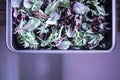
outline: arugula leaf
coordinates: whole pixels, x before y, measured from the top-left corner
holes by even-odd
[[[98,0],[90,0],[92,1],[88,1],[86,2],[94,6],[96,9],[94,10],[91,9],[91,10],[94,16],[95,15],[105,14],[105,10],[103,6],[100,6],[100,2],[99,4]]]

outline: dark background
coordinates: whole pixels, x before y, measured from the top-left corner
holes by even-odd
[[[120,42],[119,44],[120,38],[120,29],[119,25],[120,21],[119,17],[120,13],[120,7],[119,9],[120,0],[117,1],[117,16],[117,29],[116,42],[116,46],[114,50],[111,53],[107,54],[103,53],[97,54],[68,54],[61,55],[59,54],[54,55],[34,54],[21,54],[13,53],[10,51],[8,49],[6,45],[5,34],[5,25],[6,21],[5,14],[5,2],[4,0],[0,0],[0,80],[120,80]]]

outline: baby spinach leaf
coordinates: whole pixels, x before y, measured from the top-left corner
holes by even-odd
[[[63,7],[70,8],[70,0],[61,0],[60,6]]]
[[[62,41],[57,47],[57,48],[62,50],[66,50],[71,46],[71,42],[69,41]]]
[[[60,1],[59,0],[57,1],[55,0],[49,4],[45,10],[45,14],[49,15],[53,13],[54,11],[55,13],[55,11],[58,7],[60,3]]]

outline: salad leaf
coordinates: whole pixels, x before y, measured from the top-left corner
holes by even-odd
[[[69,41],[62,41],[57,47],[57,48],[62,50],[66,50],[71,46],[71,42]]]
[[[23,45],[24,47],[25,48],[29,48],[27,47],[31,48],[36,49],[38,48],[38,44],[40,44],[35,40],[35,36],[33,32],[28,32],[25,34],[23,34],[17,37],[19,43]]]
[[[26,25],[24,25],[24,21],[22,20],[19,26],[14,30],[19,33],[20,32],[24,31],[24,30],[32,31],[35,29],[40,25],[40,22],[39,19],[36,18],[32,18],[26,23]],[[24,26],[23,25],[24,25]]]
[[[101,5],[100,7],[100,2],[97,1],[99,0],[90,0],[92,1],[88,1],[86,2],[92,5],[96,8],[95,10],[91,9],[91,10],[93,14],[94,15],[98,15],[103,14],[101,15],[105,14],[105,10],[103,6]]]
[[[40,9],[43,3],[43,2],[44,1],[41,0],[37,1],[33,4],[32,9],[32,11],[35,11]]]
[[[90,10],[88,6],[86,6],[82,3],[78,2],[76,2],[73,7],[73,11],[74,10],[76,14],[80,14],[83,15],[89,12],[89,10]]]
[[[62,50],[73,49],[90,49],[88,50],[95,49],[105,49],[105,47],[108,48],[107,43],[110,47],[110,40],[112,39],[109,39],[108,34],[110,35],[112,27],[106,26],[109,25],[109,24],[106,19],[109,15],[106,14],[106,11],[105,6],[103,3],[103,1],[97,0],[18,0],[11,0],[11,3],[13,11],[12,10],[13,14],[13,35],[15,36],[15,40],[17,37],[17,43],[25,49],[58,49]],[[108,42],[103,41],[107,38],[108,40]],[[102,47],[100,46],[104,44],[106,45]]]
[[[60,3],[60,1],[58,0],[59,1],[54,0],[54,1],[50,3],[47,7],[45,11],[45,14],[49,15],[53,13],[54,11],[55,13],[55,11],[58,7]]]
[[[60,6],[63,7],[70,8],[70,0],[61,0]]]
[[[29,9],[33,6],[32,5],[29,0],[24,0],[23,5],[25,8]]]
[[[22,0],[11,0],[11,4],[13,8],[19,8],[21,4]]]

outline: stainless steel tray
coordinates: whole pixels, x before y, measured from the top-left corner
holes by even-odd
[[[109,5],[113,8],[112,9],[111,12],[112,16],[109,16],[113,19],[111,20],[112,24],[111,22],[112,28],[112,37],[111,35],[112,39],[112,43],[111,41],[112,45],[111,48],[107,50],[36,50],[24,49],[20,49],[20,50],[15,48],[15,46],[13,44],[13,34],[12,29],[13,31],[12,26],[13,28],[12,23],[12,12],[11,1],[13,0],[6,0],[6,42],[7,46],[9,49],[10,50],[17,53],[61,53],[59,54],[68,53],[92,53],[101,52],[99,53],[104,52],[110,52],[114,49],[115,45],[115,39],[116,33],[115,35],[116,31],[116,28],[115,30],[116,26],[116,0],[112,0],[112,4]],[[110,6],[106,7],[109,8],[109,7]]]

